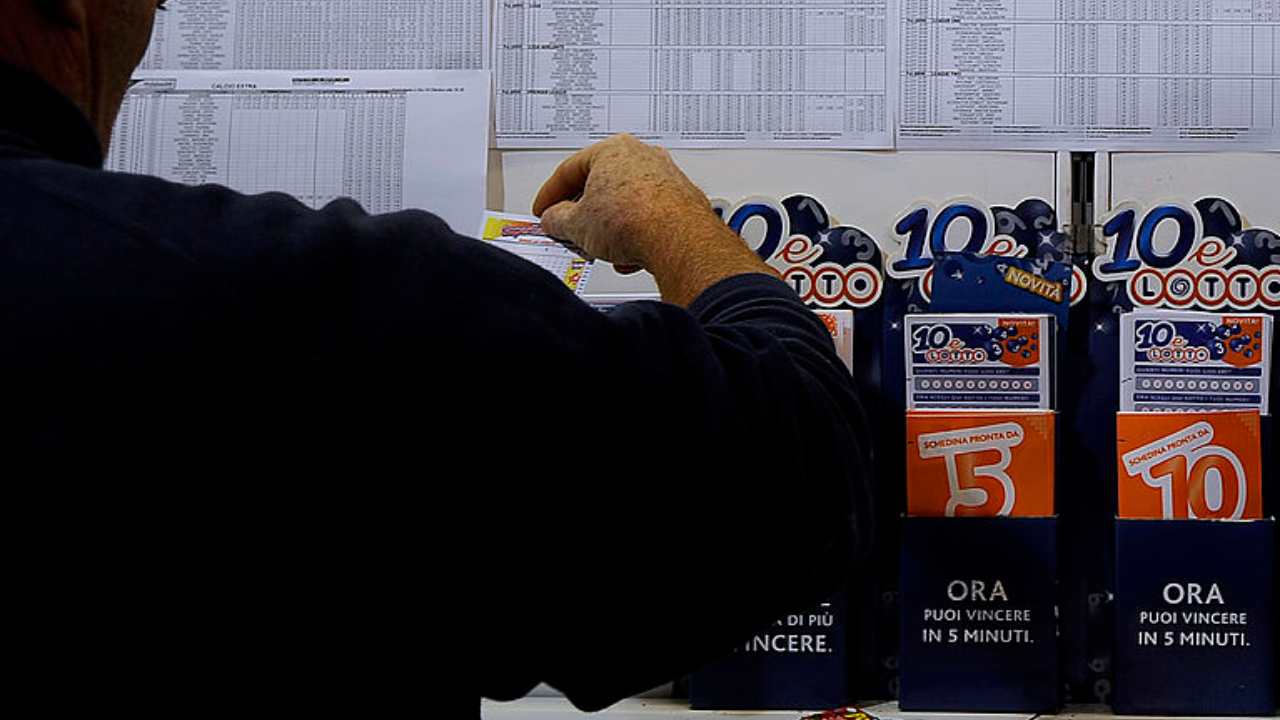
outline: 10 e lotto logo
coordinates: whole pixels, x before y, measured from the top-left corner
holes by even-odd
[[[1209,198],[1190,206],[1176,202],[1162,203],[1145,212],[1132,202],[1120,205],[1106,219],[1103,230],[1108,252],[1093,265],[1094,276],[1103,281],[1124,282],[1129,300],[1136,307],[1202,308],[1212,310],[1224,308],[1280,310],[1280,236],[1267,229],[1243,229],[1239,215],[1226,200]]]
[[[839,224],[816,198],[803,194],[788,196],[779,202],[767,197],[750,197],[733,206],[722,200],[712,200],[713,210],[766,262],[778,269],[783,281],[790,285],[806,304],[826,309],[843,308],[858,309],[872,306],[881,298],[884,284],[880,268],[881,257],[878,245],[870,235],[856,227]]]
[[[961,252],[973,255],[1034,259],[1043,270],[1056,261],[1069,260],[1060,246],[1065,236],[1057,231],[1056,215],[1049,204],[1037,199],[1026,199],[1015,208],[1002,207],[992,208],[974,198],[955,198],[939,208],[928,202],[916,203],[899,215],[893,226],[895,237],[886,239],[887,274],[896,279],[915,279],[922,299],[931,300],[936,260],[945,253]],[[1084,297],[1087,287],[1087,275],[1078,267],[1073,266],[1069,302],[1074,305]]]

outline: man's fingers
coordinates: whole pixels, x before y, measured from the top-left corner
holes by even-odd
[[[575,232],[577,203],[571,200],[564,200],[548,207],[541,213],[540,222],[543,230],[550,236],[576,242],[578,238]]]
[[[572,200],[581,195],[590,172],[591,164],[600,146],[597,144],[580,151],[560,163],[549,179],[541,187],[534,201],[532,210],[535,215],[541,216],[547,208],[561,201]]]

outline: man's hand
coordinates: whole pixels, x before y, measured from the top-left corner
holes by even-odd
[[[594,257],[614,263],[625,271],[628,265],[646,269],[654,274],[665,300],[687,306],[705,289],[722,279],[742,273],[773,273],[712,211],[707,197],[682,173],[665,150],[645,144],[628,135],[618,135],[587,148],[564,161],[540,189],[532,211],[541,218],[545,232],[574,243]]]
[[[648,257],[661,249],[654,247],[670,240],[654,232],[655,227],[670,218],[682,221],[708,222],[716,220],[706,197],[679,169],[665,150],[645,144],[628,135],[618,135],[587,148],[564,161],[542,187],[534,203],[533,212],[541,217],[544,229],[552,235],[570,240],[595,257],[617,264],[644,266]]]

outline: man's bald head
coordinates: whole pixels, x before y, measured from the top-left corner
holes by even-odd
[[[75,102],[87,115],[105,148],[131,74],[146,51],[158,2],[154,0],[13,0],[0,4],[0,60],[18,66],[37,75]]]

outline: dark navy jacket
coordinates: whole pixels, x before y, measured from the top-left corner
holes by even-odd
[[[785,285],[765,275],[738,276],[707,290],[688,311],[662,303],[632,303],[606,316],[586,306],[548,273],[452,231],[434,215],[412,211],[372,217],[347,200],[313,211],[280,193],[248,197],[218,186],[186,187],[154,178],[105,172],[97,139],[77,107],[30,76],[3,68],[0,116],[0,398],[13,569],[6,582],[10,618],[28,643],[10,645],[28,688],[52,708],[71,700],[135,710],[399,706],[449,717],[475,715],[478,697],[515,698],[545,680],[584,708],[596,708],[679,675],[728,650],[753,630],[833,590],[869,532],[867,447],[856,395],[822,326]]]

